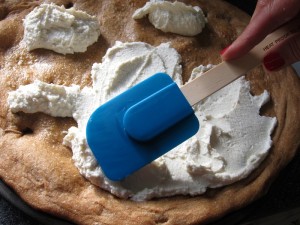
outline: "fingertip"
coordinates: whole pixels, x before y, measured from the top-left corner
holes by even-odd
[[[237,58],[238,58],[244,54],[245,54],[244,52],[239,50],[239,49],[236,48],[236,44],[234,47],[233,44],[230,45],[220,51],[220,54],[223,61],[226,61],[233,60]]]
[[[230,46],[230,45],[226,47],[220,51],[220,54],[221,56],[224,55],[224,54]]]
[[[223,61],[227,61],[231,59],[232,59],[231,49],[231,45],[229,45],[220,51],[220,55]]]
[[[270,53],[266,55],[263,59],[263,64],[265,68],[269,71],[276,71],[281,69],[286,63],[284,59],[279,52],[270,52]]]

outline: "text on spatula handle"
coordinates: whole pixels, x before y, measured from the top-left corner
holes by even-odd
[[[271,48],[285,40],[293,34],[299,32],[300,30],[300,25],[294,29],[291,30],[286,33],[280,37],[275,40],[271,42],[265,46],[263,48],[264,51],[269,51]]]

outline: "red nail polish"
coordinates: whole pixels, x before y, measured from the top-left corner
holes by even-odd
[[[226,47],[220,51],[220,55],[224,54],[226,50],[230,47],[230,45]]]
[[[264,57],[263,62],[264,65],[266,69],[270,71],[274,71],[277,70],[285,65],[285,61],[281,56],[279,53],[275,52],[271,52]]]

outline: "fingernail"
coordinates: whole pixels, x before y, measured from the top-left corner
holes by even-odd
[[[226,47],[220,51],[220,55],[224,54],[226,50],[230,47],[230,45]]]
[[[274,71],[277,70],[285,65],[285,61],[281,56],[279,53],[275,52],[271,52],[264,57],[263,62],[264,65],[266,69],[270,71]]]

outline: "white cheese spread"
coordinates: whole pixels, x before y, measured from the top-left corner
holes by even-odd
[[[270,135],[276,123],[276,119],[259,115],[259,109],[269,98],[267,91],[258,96],[251,96],[249,82],[242,77],[214,94],[195,106],[195,112],[201,124],[201,128],[197,134],[174,149],[120,182],[113,182],[107,179],[103,174],[87,144],[85,134],[87,120],[93,111],[102,104],[141,81],[158,72],[168,73],[181,86],[181,77],[180,55],[167,43],[154,47],[142,42],[125,43],[117,42],[115,46],[109,49],[100,64],[94,64],[92,71],[93,87],[84,87],[81,91],[77,85],[69,87],[44,83],[37,81],[9,93],[8,103],[13,112],[22,111],[31,113],[36,112],[43,112],[53,116],[64,116],[73,117],[79,125],[69,129],[63,143],[72,149],[74,162],[81,174],[93,183],[117,196],[138,201],[181,194],[186,195],[196,195],[204,193],[208,187],[213,188],[232,183],[245,177],[253,171],[265,157],[271,145]],[[192,74],[191,79],[213,66],[209,65],[196,68]],[[56,112],[58,106],[62,109]]]
[[[206,19],[203,12],[200,7],[196,6],[195,7],[189,6],[181,2],[171,2],[159,0],[151,0],[145,4],[145,6],[141,8],[136,10],[132,17],[135,19],[140,19],[148,15],[149,21],[153,24],[155,28],[159,29],[165,32],[169,32],[186,36],[194,36],[201,33],[206,23]]]
[[[62,6],[60,7],[53,4],[42,4],[37,7],[26,16],[24,20],[24,40],[29,50],[40,48],[49,49],[62,54],[68,54],[76,52],[85,52],[90,45],[97,41],[100,34],[99,24],[96,17],[91,16],[82,11],[76,11],[74,8],[66,9]]]

